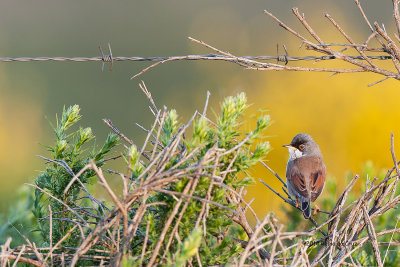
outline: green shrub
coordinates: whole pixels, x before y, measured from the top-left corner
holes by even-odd
[[[146,160],[135,145],[129,146],[122,154],[129,168],[130,189],[138,188],[147,182],[152,173],[147,169],[153,164],[157,166],[163,164],[162,173],[185,171],[187,175],[174,179],[162,187],[163,193],[155,189],[145,200],[151,207],[146,210],[131,243],[125,248],[123,266],[137,261],[143,250],[145,233],[147,233],[146,250],[150,251],[154,249],[166,224],[178,202],[182,203],[173,218],[161,245],[162,249],[156,261],[168,259],[169,265],[181,266],[198,252],[203,264],[227,264],[243,250],[240,244],[232,242],[232,238],[245,238],[244,229],[232,220],[232,214],[219,206],[232,210],[238,209],[237,204],[231,202],[227,196],[230,190],[234,191],[253,183],[253,179],[248,176],[247,170],[259,162],[270,150],[269,142],[259,142],[263,132],[270,123],[270,118],[266,115],[260,117],[253,131],[246,133],[241,130],[243,112],[247,109],[246,96],[242,93],[235,97],[228,97],[221,106],[221,114],[213,124],[204,116],[195,116],[192,122],[193,128],[191,136],[182,136],[189,125],[181,124],[176,110],[167,111],[160,126],[160,137],[152,142],[156,147],[152,161]],[[84,186],[96,181],[96,172],[90,167],[79,176],[80,182],[74,181],[66,193],[65,190],[75,175],[92,161],[98,168],[104,164],[104,156],[114,148],[118,139],[116,135],[111,134],[99,151],[94,147],[87,151],[87,143],[94,139],[91,129],[87,128],[69,132],[71,127],[78,122],[81,117],[78,106],[73,106],[63,111],[61,118],[53,128],[56,136],[55,146],[47,148],[51,153],[46,169],[36,178],[33,202],[33,213],[37,221],[37,230],[42,234],[42,246],[49,245],[49,206],[52,212],[52,243],[54,244],[66,235],[76,224],[80,224],[83,230],[75,229],[63,242],[63,247],[78,247],[82,242],[82,235],[87,236],[91,230],[86,228],[85,221],[99,222],[110,213],[111,203],[103,203],[91,200]],[[141,201],[134,201],[129,208],[129,221],[133,220],[140,207]],[[189,194],[198,199],[193,201],[168,193]],[[179,243],[171,233],[176,230],[181,241]],[[118,226],[113,226],[110,231],[126,231]],[[175,152],[170,154],[166,152],[168,147],[176,147]],[[198,221],[199,215],[207,213],[205,221]],[[217,203],[221,206],[207,204],[199,199],[208,199],[210,203]],[[196,165],[200,171],[196,176],[196,181],[190,176],[196,173]],[[112,237],[107,232],[102,243]],[[208,160],[210,167],[202,167]],[[218,183],[214,177],[223,177]],[[223,182],[225,188],[216,184]],[[156,128],[152,136],[158,135]],[[156,157],[161,153],[166,153],[161,157]],[[149,260],[147,255],[142,261]],[[97,248],[104,248],[100,243]],[[193,230],[195,225],[199,226]]]

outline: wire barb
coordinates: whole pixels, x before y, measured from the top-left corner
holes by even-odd
[[[279,64],[279,62],[285,62],[285,65],[287,65],[289,61],[288,58],[288,52],[286,46],[284,44],[282,45],[285,51],[285,54],[279,54],[279,44],[277,44],[277,64]]]
[[[110,71],[112,71],[113,67],[113,62],[114,62],[112,54],[111,46],[110,43],[108,43],[109,53],[110,54],[106,55],[104,54],[101,46],[99,44],[99,49],[101,53],[102,67],[102,71],[104,71],[104,63],[107,62],[111,62]]]

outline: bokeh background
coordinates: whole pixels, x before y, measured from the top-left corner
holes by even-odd
[[[390,152],[390,133],[394,131],[397,147],[400,147],[400,110],[397,103],[400,96],[400,83],[389,80],[371,87],[366,85],[382,78],[373,74],[342,74],[331,77],[324,73],[274,72],[245,70],[231,63],[208,61],[165,63],[133,80],[128,79],[151,63],[147,62],[116,62],[111,73],[107,64],[103,73],[99,62],[79,63],[48,62],[0,63],[0,213],[6,214],[24,183],[32,181],[44,167],[44,162],[34,155],[48,155],[45,145],[52,145],[53,137],[49,121],[54,123],[56,113],[60,114],[64,106],[79,104],[84,117],[80,123],[83,127],[91,126],[100,144],[109,131],[101,119],[108,118],[139,145],[144,140],[144,134],[134,123],[151,126],[152,114],[147,110],[148,102],[137,84],[143,79],[158,105],[176,109],[184,122],[195,110],[203,107],[207,90],[211,92],[210,109],[218,111],[223,97],[245,91],[251,104],[249,115],[261,109],[267,110],[274,122],[268,131],[267,137],[273,148],[265,161],[284,178],[288,153],[280,145],[289,143],[294,134],[305,132],[311,134],[321,147],[330,179],[334,179],[341,189],[344,185],[346,173],[359,173],[367,161],[372,161],[379,170],[392,167]],[[285,44],[292,56],[306,54],[296,48],[301,44],[262,12],[266,8],[300,32],[306,33],[290,11],[296,5],[326,42],[344,41],[322,14],[329,12],[357,42],[363,42],[370,33],[353,1],[337,0],[324,1],[310,0],[293,1],[261,0],[246,1],[230,0],[109,1],[90,0],[84,1],[22,1],[2,0],[0,4],[0,57],[45,56],[99,56],[98,44],[105,50],[110,41],[114,56],[165,56],[210,53],[207,49],[189,41],[188,36],[196,38],[237,55],[276,55],[276,44]],[[260,216],[272,210],[284,220],[281,201],[258,182],[248,190],[248,198],[255,198],[254,207]],[[391,1],[361,1],[370,20],[384,23],[388,32],[394,32]],[[265,169],[259,166],[252,174],[279,189],[279,182]]]

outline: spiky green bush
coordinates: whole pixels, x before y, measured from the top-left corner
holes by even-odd
[[[80,219],[65,206],[75,209],[86,206],[93,206],[91,212],[100,218],[105,216],[105,210],[112,207],[112,203],[91,203],[83,187],[96,181],[95,172],[89,169],[79,177],[81,183],[75,182],[65,194],[65,189],[75,175],[92,160],[99,167],[104,164],[104,156],[114,148],[118,140],[116,135],[110,134],[101,149],[91,148],[87,145],[94,137],[90,128],[79,128],[74,131],[70,129],[81,119],[77,105],[64,109],[61,117],[53,128],[55,135],[55,145],[47,148],[51,155],[48,160],[46,169],[35,180],[36,189],[34,190],[32,211],[37,222],[36,227],[42,238],[41,246],[46,246],[50,243],[49,226],[50,209],[52,213],[52,240],[53,244],[60,240]],[[190,159],[177,165],[181,158],[181,153],[168,157],[164,171],[171,169],[182,169],[199,164],[211,150],[217,148],[221,151],[234,150],[238,153],[222,153],[217,166],[200,177],[193,196],[204,198],[210,194],[212,201],[233,209],[237,208],[225,198],[228,191],[218,186],[212,186],[212,179],[208,178],[213,171],[216,176],[230,168],[224,178],[223,183],[233,189],[248,185],[254,181],[248,177],[247,170],[261,160],[268,152],[270,147],[268,142],[259,141],[263,132],[270,123],[270,117],[266,115],[260,117],[253,131],[245,133],[242,129],[242,116],[247,107],[245,94],[241,93],[235,97],[227,97],[221,106],[221,115],[217,117],[215,124],[201,115],[194,119],[191,136],[186,136],[178,147],[184,153],[192,153]],[[242,249],[240,245],[231,241],[233,237],[246,239],[243,229],[232,221],[224,209],[209,204],[207,208],[208,215],[204,233],[197,228],[193,231],[197,218],[204,208],[204,203],[200,201],[189,201],[178,227],[178,234],[182,239],[182,245],[174,242],[167,248],[168,236],[164,241],[163,248],[167,249],[166,256],[171,265],[181,266],[198,251],[204,264],[220,264],[229,263]],[[131,258],[124,258],[123,265],[130,264],[135,255],[140,255],[143,245],[143,234],[148,230],[148,250],[153,249],[162,229],[178,200],[167,193],[153,192],[147,202],[152,203],[164,203],[147,210],[143,221],[140,225],[136,236],[131,245]],[[169,110],[162,124],[159,146],[167,147],[173,142],[182,126],[176,110]],[[143,161],[135,144],[122,153],[129,170],[129,175],[132,181],[141,176],[147,165]],[[190,180],[184,177],[167,185],[166,190],[182,193]],[[76,229],[62,244],[66,247],[76,247],[82,242],[80,230]],[[132,210],[138,207],[139,203],[133,202]],[[172,222],[167,237],[174,226]],[[129,218],[134,218],[134,212]],[[225,233],[221,239],[220,233]],[[85,215],[83,219],[89,219]],[[238,145],[242,148],[237,150]]]
[[[93,178],[95,174],[92,169],[85,171],[79,178],[82,184],[78,183],[74,183],[68,191],[64,193],[65,189],[73,177],[86,165],[93,159],[98,167],[104,164],[103,158],[109,151],[117,145],[118,137],[114,134],[110,134],[101,148],[98,150],[94,144],[91,148],[87,145],[94,137],[91,128],[80,128],[74,131],[67,131],[81,119],[79,105],[75,105],[63,110],[60,121],[57,117],[56,125],[52,127],[55,135],[55,145],[47,147],[51,155],[48,160],[46,169],[36,178],[35,183],[38,188],[34,190],[33,207],[32,211],[37,221],[37,229],[40,233],[45,243],[49,244],[49,222],[50,208],[54,216],[52,230],[53,242],[57,242],[62,237],[75,225],[72,219],[76,219],[72,213],[59,201],[61,201],[73,209],[78,208],[88,202],[87,198],[80,199],[83,191],[83,186],[94,182]],[[68,241],[69,245],[77,245],[79,240],[79,234],[77,230]],[[104,210],[101,203],[94,212],[100,216],[104,216]]]
[[[171,175],[173,179],[162,186],[163,193],[157,187],[150,189],[149,196],[138,195],[137,200],[130,203],[127,221],[133,222],[142,201],[148,205],[132,239],[127,244],[124,239],[120,239],[120,251],[104,252],[115,245],[115,236],[121,236],[125,230],[122,221],[122,215],[118,214],[118,224],[113,225],[102,232],[100,240],[91,248],[98,249],[86,253],[87,258],[78,260],[78,265],[95,265],[99,263],[89,256],[106,256],[116,260],[119,252],[122,256],[118,262],[123,266],[139,266],[147,264],[158,241],[161,240],[161,249],[156,255],[155,264],[160,263],[170,266],[184,266],[189,262],[196,267],[198,258],[204,266],[222,264],[230,264],[240,257],[243,250],[237,240],[246,241],[248,237],[241,225],[233,221],[230,211],[238,209],[237,203],[232,203],[227,196],[231,193],[228,189],[239,191],[253,182],[248,170],[262,159],[269,151],[269,143],[262,140],[264,131],[270,123],[269,115],[261,116],[251,132],[244,131],[243,114],[247,107],[245,94],[240,94],[235,97],[229,97],[221,104],[221,111],[215,123],[201,115],[193,117],[191,135],[186,132],[188,124],[183,124],[175,110],[171,110],[159,117],[160,131],[155,130],[151,133],[154,138],[151,143],[152,159],[145,157],[143,152],[134,144],[120,152],[129,170],[125,176],[129,182],[130,189],[138,188],[152,178],[152,170]],[[116,146],[118,139],[116,135],[109,135],[100,150],[88,144],[94,137],[90,128],[78,128],[73,132],[72,128],[81,118],[78,105],[64,110],[60,119],[53,128],[55,135],[55,146],[48,147],[49,153],[46,168],[35,180],[35,188],[32,195],[24,194],[28,201],[19,201],[14,211],[21,211],[21,217],[16,214],[9,221],[14,224],[25,224],[25,229],[34,229],[40,233],[40,238],[36,238],[37,244],[42,247],[47,247],[51,241],[54,246],[73,227],[81,223],[80,217],[66,207],[73,209],[84,219],[95,225],[103,221],[107,215],[117,216],[118,209],[112,201],[101,202],[88,197],[92,188],[86,186],[96,181],[95,171],[88,169],[79,176],[80,182],[73,183],[68,191],[64,190],[75,175],[91,162],[100,167],[106,163],[105,156]],[[68,251],[72,255],[93,229],[86,225],[72,232],[62,243],[62,248],[58,248],[58,252]],[[338,195],[336,182],[328,178],[324,193],[318,200],[322,208],[329,211],[335,205]],[[287,219],[286,231],[304,231],[309,225],[302,217],[300,212],[286,207]],[[381,215],[374,222],[376,232],[389,228],[393,228],[400,213],[396,208]],[[367,244],[353,256],[361,265],[376,265],[371,245]],[[398,248],[381,246],[382,261],[386,251],[385,266],[399,266]],[[382,180],[383,172],[377,172],[372,164],[367,164],[362,175],[360,192],[364,190],[368,178],[377,177]],[[190,193],[195,199],[175,196],[166,192],[184,193],[189,187],[194,190]],[[307,254],[311,260],[318,250],[318,245],[308,247]],[[204,168],[204,162],[213,154],[219,153],[209,167]],[[347,202],[355,201],[359,195],[356,188],[349,195]],[[311,237],[305,237],[310,241],[323,240],[321,234],[317,232]],[[161,233],[170,217],[172,221],[164,238]],[[286,257],[294,257],[297,247],[286,250]],[[378,242],[391,242],[391,235],[379,237]],[[212,176],[223,177],[223,186],[217,185]],[[32,207],[34,218],[25,215],[23,210]],[[176,216],[170,216],[180,200],[185,205],[180,205]],[[207,218],[198,224],[199,214],[206,212]],[[173,171],[184,171],[184,176],[176,178]],[[0,228],[0,234],[10,230],[7,224]],[[200,165],[202,170],[195,178],[191,176]],[[206,204],[201,199],[207,198],[218,205]],[[249,256],[255,263],[260,259],[253,253]],[[269,233],[273,230],[266,224],[263,233]],[[172,146],[176,146],[174,153],[168,154],[168,149]],[[52,213],[52,226],[49,225],[50,209]],[[302,242],[303,236],[293,242]],[[364,230],[359,237],[367,236]],[[173,228],[177,230],[176,235],[172,235]],[[118,194],[123,198],[129,193]],[[50,241],[50,227],[52,231],[52,238]],[[395,234],[392,241],[399,237]],[[146,250],[145,257],[141,256]]]
[[[227,169],[231,163],[231,172],[227,173],[223,183],[234,189],[253,183],[253,179],[247,176],[247,170],[261,160],[268,152],[270,147],[268,142],[255,142],[262,137],[263,132],[270,123],[270,119],[268,115],[261,116],[258,120],[256,126],[253,131],[246,133],[241,130],[243,112],[247,109],[245,93],[234,97],[227,97],[221,106],[221,114],[217,119],[217,124],[211,124],[203,116],[193,120],[193,134],[185,140],[181,149],[193,154],[190,160],[186,161],[176,169],[183,169],[197,164],[202,161],[211,148],[216,147],[226,152],[242,143],[243,147],[235,157],[234,153],[228,153],[219,158],[220,166],[215,168],[215,174],[218,176]],[[208,265],[229,263],[242,250],[241,245],[232,241],[232,237],[243,238],[243,229],[234,223],[225,210],[210,204],[205,227],[206,231],[201,239],[199,250],[202,263]],[[142,233],[146,232],[147,222],[150,222],[149,234],[150,240],[158,240],[166,221],[177,203],[177,199],[167,193],[156,193],[151,196],[150,202],[165,203],[165,205],[160,205],[146,213],[146,218],[140,228]],[[201,176],[193,195],[199,198],[206,198],[207,194],[211,196],[210,200],[231,208],[237,208],[229,202],[226,197],[227,191],[219,186],[215,186],[209,191],[213,169],[210,168],[209,172]],[[191,238],[191,232],[203,208],[204,203],[200,201],[190,201],[187,206],[179,225],[178,234],[182,239]],[[164,146],[168,146],[178,131],[179,119],[176,112],[173,110],[168,113],[162,128],[163,133],[160,139]],[[167,255],[174,262],[180,262],[184,249],[172,242]],[[189,178],[184,178],[170,184],[164,189],[175,192],[183,192],[188,184]],[[181,154],[170,158],[165,171],[174,166],[181,158]],[[143,236],[138,235],[134,242],[138,246],[133,251],[134,255],[140,252],[142,248],[141,243]],[[135,164],[130,165],[135,176],[141,175],[136,170],[136,159]],[[166,238],[162,247],[166,248],[169,238]],[[227,233],[223,238],[217,237],[222,233]],[[130,159],[135,159],[138,157],[133,155]],[[173,223],[168,233],[173,229]],[[154,241],[149,248],[155,245]]]

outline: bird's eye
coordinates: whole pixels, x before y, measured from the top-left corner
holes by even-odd
[[[305,144],[301,144],[299,147],[300,150],[303,150],[305,146],[303,145]]]

